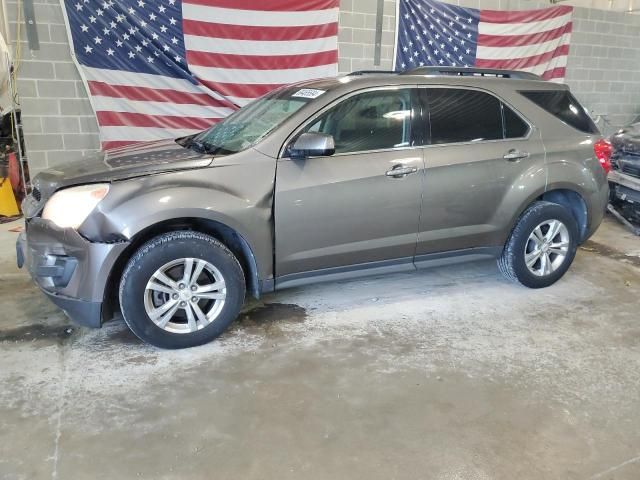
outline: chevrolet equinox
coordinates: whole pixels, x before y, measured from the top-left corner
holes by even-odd
[[[263,293],[322,280],[338,280],[369,274],[380,274],[487,257],[496,258],[500,271],[509,279],[531,288],[547,287],[562,277],[573,261],[577,249],[600,225],[607,202],[611,147],[565,85],[548,82],[525,72],[425,67],[402,73],[355,72],[339,78],[314,80],[280,88],[247,105],[205,131],[188,137],[125,146],[38,174],[23,207],[27,226],[17,242],[17,264],[25,266],[44,293],[77,323],[96,328],[119,311],[130,328],[140,339],[162,348],[182,348],[202,344],[218,337],[237,316],[248,292],[257,297]]]

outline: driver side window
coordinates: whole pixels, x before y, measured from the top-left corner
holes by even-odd
[[[335,153],[349,153],[362,151],[386,149],[409,146],[410,142],[411,108],[411,98],[409,89],[370,91],[353,96],[341,102],[324,113],[303,130],[303,132],[316,132],[333,135],[335,143]]]

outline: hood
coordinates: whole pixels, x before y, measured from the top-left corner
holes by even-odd
[[[109,182],[145,175],[206,167],[214,160],[211,155],[204,154],[185,148],[172,139],[137,144],[107,151],[101,151],[74,162],[43,171],[34,178],[32,195],[26,198],[23,207],[35,213],[55,191],[65,187],[90,183]]]
[[[148,174],[203,167],[209,165],[212,160],[212,155],[205,155],[183,147],[171,139],[137,144],[107,151],[101,151],[74,162],[70,163],[44,171],[36,177],[48,181],[54,181],[61,186],[66,186],[107,181],[114,181]]]
[[[56,190],[63,187],[91,183],[115,181],[150,174],[206,167],[212,162],[212,156],[204,154],[185,148],[172,139],[137,144],[107,151],[100,151],[76,161],[43,171],[36,176],[33,183],[42,193],[52,188]]]

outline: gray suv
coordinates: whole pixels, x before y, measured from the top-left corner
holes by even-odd
[[[567,271],[579,245],[593,233],[602,220],[608,196],[606,172],[612,150],[568,88],[522,72],[445,68],[421,68],[403,73],[358,72],[338,78],[310,81],[280,88],[242,108],[208,130],[192,136],[123,147],[74,164],[40,173],[23,205],[27,225],[17,244],[18,265],[25,264],[40,288],[78,324],[97,327],[120,311],[131,330],[142,340],[163,348],[181,348],[202,344],[218,337],[238,315],[247,291],[253,296],[307,283],[408,270],[493,256],[506,277],[533,289],[551,285]]]

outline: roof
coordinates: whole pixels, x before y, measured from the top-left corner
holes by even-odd
[[[493,89],[505,88],[510,90],[517,89],[556,90],[568,89],[567,85],[546,81],[532,73],[504,70],[485,70],[445,67],[421,67],[416,69],[403,72],[381,71],[374,70],[358,71],[339,77],[320,79],[301,82],[295,85],[326,90],[343,90],[351,91],[355,89],[383,86],[400,85],[443,85],[472,86],[480,88]]]

